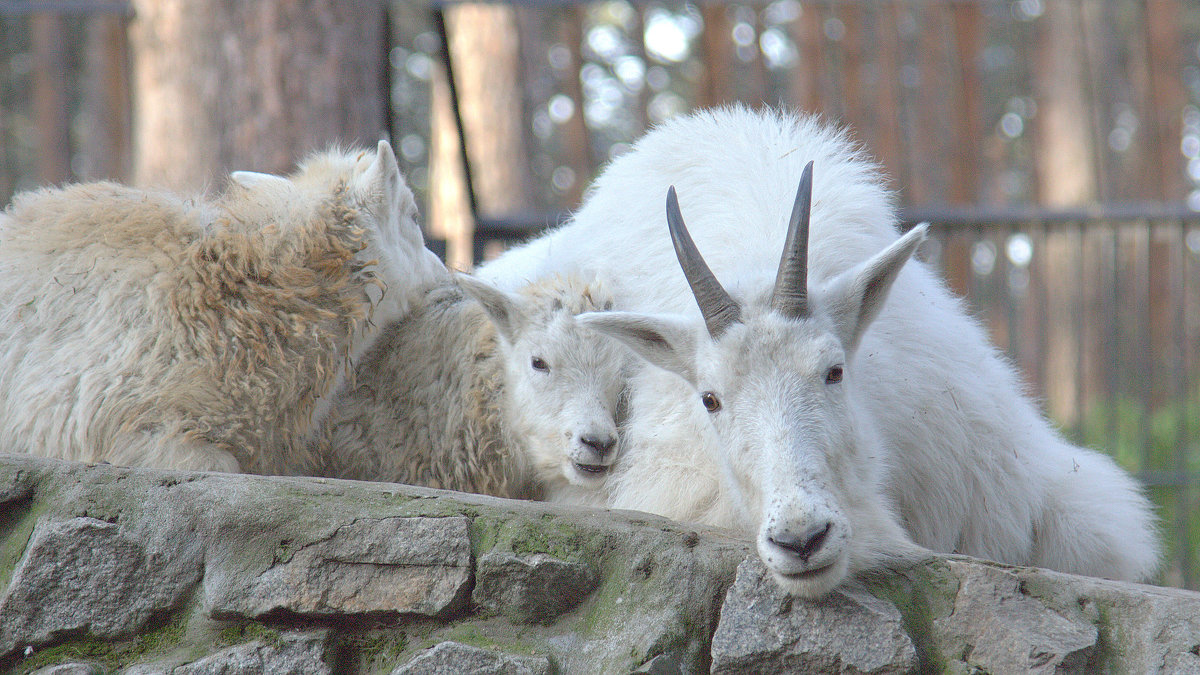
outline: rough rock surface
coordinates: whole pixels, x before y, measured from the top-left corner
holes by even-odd
[[[437,616],[465,600],[471,577],[471,550],[467,517],[454,516],[431,518],[362,518],[337,526],[311,540],[289,540],[268,568],[253,576],[222,575],[222,582],[206,585],[209,610],[218,617],[257,617],[279,609],[303,615],[356,614],[376,612],[410,613]]]
[[[76,517],[60,521],[52,520],[39,523],[0,603],[0,654],[24,645],[40,645],[54,640],[57,635],[85,630],[98,637],[111,638],[131,635],[144,626],[151,616],[174,608],[199,577],[199,558],[191,559],[191,565],[178,565],[177,550],[148,550],[142,543],[123,535],[118,525],[89,517]]]
[[[951,615],[933,620],[935,641],[944,653],[959,655],[969,666],[994,675],[1034,673],[1085,673],[1097,649],[1098,629],[1084,619],[1064,617],[1036,599],[1024,594],[1019,576],[1001,569],[959,565],[959,587]]]
[[[58,665],[44,667],[39,669],[32,674],[34,675],[102,675],[103,669],[94,664],[84,663],[67,663]]]
[[[643,673],[772,672],[898,673],[1141,672],[1200,673],[1200,594],[1007,566],[955,556],[937,557],[910,568],[874,574],[815,603],[785,598],[754,557],[752,545],[726,534],[642,514],[568,508],[378,483],[139,470],[0,455],[0,672],[73,674],[198,675],[205,673],[345,673],[355,675],[431,672]]]
[[[538,656],[524,656],[505,653],[447,641],[439,644],[419,654],[410,661],[392,671],[392,675],[549,675],[553,672],[549,658]]]
[[[585,563],[560,560],[545,553],[521,555],[503,551],[492,551],[481,557],[476,563],[476,584],[471,600],[481,608],[507,615],[518,621],[526,623],[548,623],[576,606],[593,591],[599,580],[597,573]]]
[[[776,672],[851,673],[887,674],[916,672],[918,665],[917,651],[903,626],[901,614],[892,604],[863,593],[837,591],[816,602],[797,602],[783,594],[758,559],[750,558],[739,566],[735,583],[726,596],[712,646],[712,673]]]
[[[320,632],[312,634],[285,635],[274,644],[258,641],[253,641],[228,648],[194,662],[173,668],[170,675],[285,675],[325,675],[333,672],[326,661],[326,634]]]

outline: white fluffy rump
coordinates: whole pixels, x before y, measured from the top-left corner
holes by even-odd
[[[402,316],[416,295],[445,271],[423,245],[412,198],[386,142],[373,151],[330,152],[314,156],[289,177],[237,172],[225,193],[212,202],[101,182],[21,193],[0,217],[0,450],[130,465],[270,473],[307,472],[317,467],[305,443],[342,381],[346,362],[373,343],[380,324]]]
[[[614,293],[616,309],[653,315],[592,322],[630,344],[641,342],[643,355],[677,375],[648,374],[634,387],[624,455],[604,489],[609,505],[739,528],[762,539],[776,513],[788,503],[794,523],[811,522],[814,513],[850,514],[845,529],[853,572],[905,554],[905,539],[927,548],[1104,577],[1143,581],[1156,571],[1160,546],[1151,507],[1134,481],[1104,456],[1066,443],[1025,395],[1013,370],[931,268],[917,259],[902,265],[873,318],[855,317],[856,331],[841,330],[847,308],[872,307],[871,291],[855,297],[852,285],[871,276],[863,266],[894,264],[883,252],[899,238],[893,201],[880,171],[842,134],[810,118],[734,107],[700,112],[662,124],[606,169],[571,222],[483,266],[480,276],[513,287],[550,273],[579,272],[603,275]],[[709,338],[667,233],[664,202],[669,185],[676,188],[683,217],[701,255],[742,311],[747,332],[794,331],[752,358],[773,360],[778,387],[753,384],[767,396],[782,396],[777,415],[800,431],[769,452],[746,445],[743,436],[773,425],[752,413],[733,410],[745,383],[727,374],[759,367],[719,348],[734,338],[758,345],[769,341],[732,334]],[[807,276],[813,312],[789,330],[757,316],[767,311],[801,174],[809,160],[814,162]],[[844,354],[845,383],[837,405],[826,403],[831,392],[803,379],[830,355]],[[814,482],[774,486],[761,466],[813,462]],[[826,443],[814,429],[826,428],[834,416],[854,426],[849,441]],[[726,397],[720,414],[706,414],[699,401],[706,388]],[[861,505],[844,496],[852,486],[867,486],[872,494]],[[650,327],[666,342],[655,346],[636,331]],[[839,468],[843,457],[870,468]],[[692,324],[696,338],[675,327]]]

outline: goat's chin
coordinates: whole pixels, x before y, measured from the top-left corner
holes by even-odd
[[[841,554],[834,562],[815,570],[796,573],[776,569],[769,564],[765,565],[778,586],[788,595],[808,599],[815,599],[823,596],[834,590],[846,580],[849,574],[849,557]]]
[[[585,488],[598,488],[603,485],[609,474],[609,466],[580,465],[566,458],[562,465],[562,476],[572,485]]]

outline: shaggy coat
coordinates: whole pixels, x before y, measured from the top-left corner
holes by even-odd
[[[264,473],[308,473],[320,466],[306,443],[341,382],[348,362],[373,342],[380,326],[401,316],[415,297],[435,276],[441,264],[423,248],[412,197],[400,174],[390,147],[382,142],[376,152],[332,152],[314,157],[289,178],[240,172],[223,195],[212,201],[102,182],[19,194],[0,218],[0,450],[128,465]]]
[[[894,517],[909,538],[928,549],[1126,580],[1146,580],[1157,569],[1160,544],[1150,505],[1136,482],[1105,455],[1066,443],[1024,393],[1016,373],[929,265],[913,260],[898,275],[885,305],[846,363],[847,401],[861,435],[880,439],[867,458],[877,475],[876,517]],[[571,222],[483,267],[480,276],[506,286],[565,271],[605,275],[618,309],[683,315],[703,334],[700,312],[675,259],[662,214],[668,186],[676,187],[692,234],[707,263],[735,299],[747,307],[760,306],[773,283],[798,181],[806,162],[815,161],[808,280],[818,297],[823,286],[892,244],[898,237],[893,199],[881,182],[882,172],[839,133],[808,118],[733,108],[702,112],[668,122],[646,136],[605,170]],[[638,509],[756,532],[759,518],[748,505],[767,487],[731,470],[734,448],[716,433],[696,391],[671,373],[647,371],[634,385],[622,459],[604,488],[609,507]],[[861,547],[855,569],[876,565],[905,548],[885,539]]]
[[[375,346],[358,362],[353,385],[338,398],[320,443],[326,475],[343,478],[391,481],[515,498],[558,497],[572,492],[569,482],[587,484],[587,475],[573,481],[575,470],[569,459],[579,438],[607,436],[615,440],[625,372],[633,357],[608,339],[575,324],[574,315],[611,306],[602,287],[573,278],[554,278],[512,294],[502,294],[466,276],[433,288],[405,319],[388,326]],[[593,457],[587,460],[605,468],[612,457]],[[535,356],[541,369],[530,366]]]

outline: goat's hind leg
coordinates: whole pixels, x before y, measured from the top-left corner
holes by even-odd
[[[242,473],[242,466],[231,452],[217,444],[182,433],[167,431],[135,431],[121,434],[113,440],[110,446],[113,450],[105,459],[113,464],[151,468],[232,473]]]

